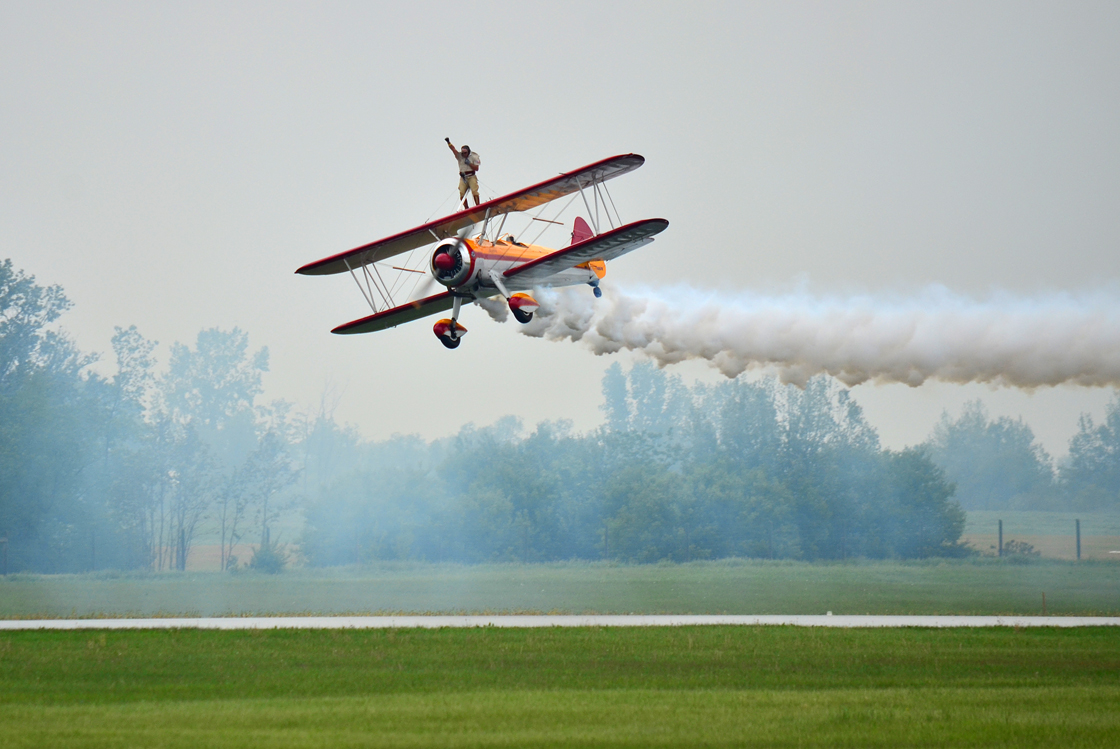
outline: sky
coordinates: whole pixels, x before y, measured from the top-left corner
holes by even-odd
[[[84,350],[109,353],[113,327],[136,324],[163,352],[209,327],[240,328],[272,355],[265,394],[313,411],[323,404],[372,440],[414,431],[432,439],[512,413],[526,422],[569,418],[579,430],[601,423],[601,373],[615,360],[629,367],[641,354],[596,355],[578,344],[531,338],[471,307],[462,318],[470,333],[459,350],[445,351],[424,321],[366,336],[333,336],[329,329],[370,312],[349,277],[297,277],[296,267],[451,212],[458,175],[444,137],[480,153],[483,198],[500,195],[613,154],[644,154],[646,165],[609,185],[623,220],[664,217],[671,225],[653,244],[611,263],[604,284],[627,288],[685,287],[711,294],[919,295],[934,286],[968,297],[1115,294],[1120,276],[1120,6],[1113,3],[948,2],[936,3],[248,3],[45,3],[0,1],[0,253],[45,284],[61,284],[75,306],[60,322]],[[919,387],[866,383],[852,390],[887,447],[923,441],[943,412],[979,397],[992,413],[1025,418],[1048,451],[1062,454],[1082,412],[1101,417],[1113,389],[1061,386],[1032,389],[927,382]],[[716,382],[723,376],[699,361],[669,367],[688,381]]]

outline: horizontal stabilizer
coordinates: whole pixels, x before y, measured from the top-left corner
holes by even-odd
[[[383,311],[336,327],[331,332],[338,334],[353,334],[375,332],[419,319],[451,309],[454,303],[452,293],[445,292]]]
[[[653,237],[666,229],[669,223],[666,219],[649,219],[625,225],[544,256],[506,271],[504,275],[510,278],[517,278],[519,282],[530,284],[544,282],[554,274],[593,260],[612,260],[653,241]]]

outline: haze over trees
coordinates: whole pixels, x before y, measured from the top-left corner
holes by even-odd
[[[48,326],[70,305],[60,287],[42,287],[6,260],[0,267],[0,534],[7,538],[9,568],[54,572],[109,568],[184,569],[191,548],[205,524],[221,519],[223,543],[234,544],[251,526],[268,545],[268,526],[278,508],[272,498],[294,481],[295,471],[287,454],[290,427],[282,414],[256,405],[261,373],[267,370],[267,351],[249,352],[247,335],[240,331],[202,330],[194,347],[174,345],[166,373],[155,372],[154,346],[134,328],[117,328],[112,343],[118,373],[107,379],[88,369],[97,357],[79,352],[65,335]]]
[[[58,572],[115,569],[183,570],[200,539],[217,548],[220,568],[279,569],[286,554],[272,530],[283,515],[301,520],[303,536],[287,538],[309,564],[330,565],[393,559],[467,562],[608,559],[632,562],[740,557],[804,559],[907,558],[959,555],[965,508],[1120,508],[1120,400],[1114,400],[1102,424],[1083,417],[1066,461],[1057,469],[1022,421],[989,418],[980,403],[970,404],[956,420],[945,415],[926,444],[900,451],[885,450],[848,391],[829,378],[813,378],[803,390],[766,379],[691,385],[648,364],[609,367],[602,380],[604,426],[581,435],[564,422],[545,422],[528,429],[514,416],[431,443],[413,435],[368,443],[324,406],[307,415],[282,402],[262,403],[262,376],[268,369],[267,349],[253,350],[245,331],[203,329],[190,345],[174,344],[166,368],[157,365],[156,345],[135,327],[117,328],[111,344],[117,372],[109,378],[90,369],[98,356],[81,352],[55,324],[70,305],[60,287],[43,287],[6,261],[0,264],[0,537],[7,538],[8,569]],[[251,560],[236,558],[246,543],[254,547]]]
[[[956,497],[965,510],[1024,509],[1045,509],[1053,503],[1055,488],[1055,471],[1052,459],[1036,441],[1030,427],[1022,421],[1003,417],[992,420],[981,402],[973,401],[966,404],[959,416],[953,420],[945,412],[927,442],[931,457],[945,470],[947,477],[956,484]]]
[[[567,423],[545,422],[526,435],[517,419],[507,418],[483,430],[468,426],[453,438],[428,445],[405,437],[370,447],[364,458],[366,467],[319,491],[307,506],[306,556],[315,563],[330,564],[383,559],[543,561],[576,558],[644,562],[728,557],[835,559],[856,556],[904,558],[956,554],[965,516],[951,499],[952,489],[922,448],[885,452],[848,393],[828,378],[813,379],[805,389],[735,379],[714,387],[688,386],[648,364],[636,365],[625,375],[615,363],[603,378],[608,425],[588,434],[574,434]]]

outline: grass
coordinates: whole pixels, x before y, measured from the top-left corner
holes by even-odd
[[[377,567],[296,570],[274,576],[218,573],[109,574],[45,576],[15,575],[0,579],[0,618],[185,615],[552,612],[557,613],[665,613],[820,614],[830,610],[837,614],[1041,614],[1042,593],[1046,593],[1047,613],[1074,615],[1120,615],[1120,563],[976,559],[927,562],[859,562],[823,564],[731,560],[682,564],[620,566],[603,563],[455,565],[389,564]]]
[[[1113,746],[1120,726],[1120,636],[1115,629],[818,630],[787,627],[685,627],[677,628],[502,630],[202,631],[13,632],[0,634],[0,727],[7,746],[269,746],[1048,746]]]

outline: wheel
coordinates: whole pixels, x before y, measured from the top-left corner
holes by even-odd
[[[526,324],[530,322],[533,318],[533,312],[527,312],[517,309],[511,309],[512,314],[519,323]]]
[[[441,336],[440,339],[444,346],[449,349],[453,349],[457,348],[460,344],[462,339],[461,337],[452,338],[449,336]]]
[[[603,293],[600,287],[596,286],[594,287],[593,288],[593,293],[596,298],[601,298]]]

